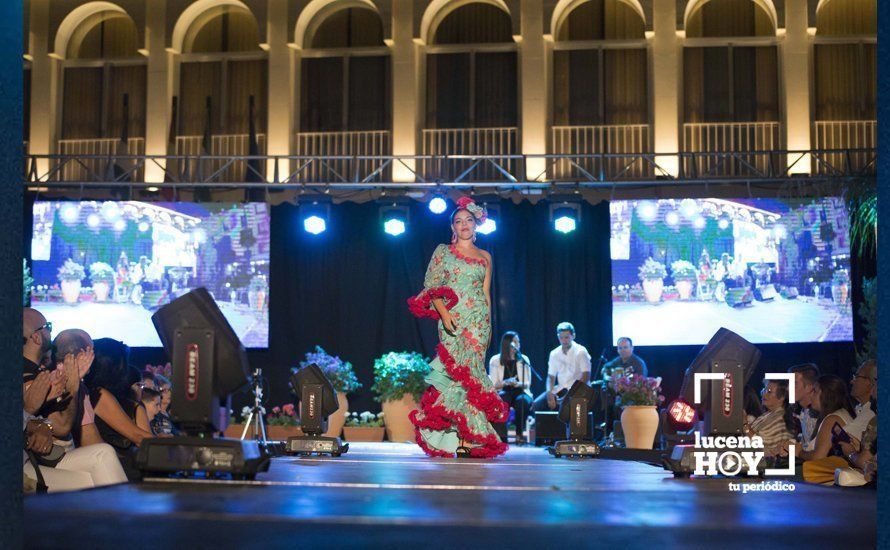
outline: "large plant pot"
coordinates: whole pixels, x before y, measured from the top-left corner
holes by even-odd
[[[846,304],[847,299],[849,291],[849,286],[845,283],[840,284],[835,284],[831,286],[832,292],[832,298],[833,302],[837,305],[842,305]]]
[[[655,406],[625,406],[621,414],[621,425],[624,435],[627,448],[640,449],[652,449],[659,422],[659,416]]]
[[[73,280],[61,280],[61,289],[64,302],[68,304],[74,304],[78,303],[82,286],[81,281]]]
[[[680,300],[688,300],[691,298],[694,285],[693,281],[684,279],[675,281],[675,285],[679,295]]]
[[[362,442],[382,442],[385,434],[385,427],[353,427],[345,426],[343,429],[343,435],[346,441],[353,442],[359,441]]]
[[[661,302],[664,286],[663,279],[645,279],[642,284],[646,301],[652,304],[656,304]]]
[[[339,437],[343,428],[348,410],[348,401],[346,396],[347,395],[337,391],[337,396],[339,407],[337,411],[336,411],[328,417],[328,428],[324,435],[328,437]]]
[[[93,289],[95,296],[96,302],[103,302],[107,301],[110,291],[110,287],[109,283],[105,282],[93,282]]]
[[[411,394],[406,394],[399,400],[392,400],[383,402],[382,406],[387,437],[389,441],[396,442],[414,441],[414,427],[409,418],[409,413],[419,407]]]

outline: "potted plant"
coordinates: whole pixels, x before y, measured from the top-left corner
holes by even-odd
[[[849,284],[850,280],[848,270],[841,268],[834,271],[832,278],[831,290],[832,292],[832,298],[835,305],[842,305],[846,304],[849,293]]]
[[[299,367],[291,370],[295,371],[311,364],[316,364],[331,383],[337,393],[339,407],[337,411],[328,417],[328,428],[324,435],[331,437],[339,437],[345,421],[345,417],[348,411],[348,402],[346,394],[356,391],[362,387],[357,379],[352,364],[342,361],[339,357],[328,355],[322,347],[316,346],[315,351],[306,353],[305,360],[300,362]]]
[[[268,294],[268,283],[265,275],[254,275],[251,279],[248,288],[248,301],[250,309],[254,311],[262,311]]]
[[[266,435],[267,439],[279,441],[286,441],[289,437],[294,436],[302,435],[299,419],[297,417],[294,405],[290,402],[281,406],[276,406],[272,408],[270,413],[265,416]]]
[[[30,270],[27,264],[27,262],[23,257],[23,307],[28,305],[31,293],[34,280],[31,276]]]
[[[111,265],[104,262],[95,262],[90,265],[90,278],[95,296],[96,302],[105,302],[114,283],[115,272]]]
[[[649,257],[639,269],[639,277],[642,281],[643,289],[646,299],[649,303],[654,304],[660,303],[664,285],[663,280],[667,275],[665,265]]]
[[[352,412],[347,418],[343,431],[344,437],[348,442],[361,441],[379,442],[383,440],[385,434],[384,423],[385,414],[382,412],[376,415],[368,411],[360,413]]]
[[[654,378],[639,376],[621,376],[613,379],[611,385],[618,398],[618,404],[622,407],[621,424],[627,448],[644,449],[652,449],[659,422],[659,415],[655,407],[664,401],[660,385],[661,377]]]
[[[85,271],[82,265],[69,258],[65,262],[58,270],[58,278],[61,284],[61,290],[64,301],[69,304],[76,304],[79,299],[81,291],[81,282],[85,277]]]
[[[414,441],[414,427],[409,418],[410,411],[417,409],[417,403],[428,385],[424,378],[429,374],[429,360],[415,352],[390,352],[375,360],[374,365],[374,382],[371,389],[375,395],[375,399],[382,404],[386,434],[390,441]]]
[[[692,263],[685,260],[676,260],[671,265],[671,274],[678,292],[680,300],[688,300],[691,298],[693,289],[698,275],[695,267]]]

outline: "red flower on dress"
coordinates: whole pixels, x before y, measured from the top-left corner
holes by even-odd
[[[427,317],[433,319],[439,319],[439,314],[432,306],[432,299],[440,298],[444,300],[446,309],[450,310],[457,305],[459,300],[457,295],[451,287],[444,286],[424,290],[418,295],[407,300],[410,312],[418,318],[422,318]]]

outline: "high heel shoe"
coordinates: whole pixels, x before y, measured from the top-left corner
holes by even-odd
[[[456,457],[459,458],[471,458],[471,453],[469,448],[464,446],[459,446],[456,450]]]

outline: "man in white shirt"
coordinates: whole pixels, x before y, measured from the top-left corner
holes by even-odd
[[[548,374],[546,382],[547,390],[536,398],[532,407],[533,411],[549,411],[557,410],[561,399],[574,382],[580,380],[585,383],[589,383],[591,371],[591,356],[585,347],[575,342],[575,329],[571,323],[564,322],[557,325],[557,336],[561,345],[550,352],[548,363]]]
[[[795,397],[798,408],[794,413],[801,426],[801,431],[799,439],[804,451],[812,451],[815,447],[818,418],[818,414],[811,408],[818,383],[818,379],[821,374],[817,365],[810,363],[791,366],[787,371],[795,374]]]
[[[855,417],[852,422],[847,423],[843,428],[846,433],[858,442],[860,442],[868,424],[876,416],[871,407],[870,399],[877,380],[877,363],[873,360],[869,360],[862,363],[854,373],[851,384],[851,396],[856,400]]]

